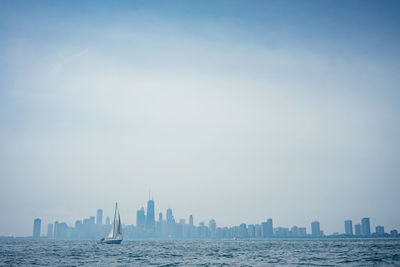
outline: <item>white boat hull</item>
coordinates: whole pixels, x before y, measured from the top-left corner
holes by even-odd
[[[102,242],[100,243],[111,244],[120,244],[122,241],[122,239],[105,239],[100,241]]]

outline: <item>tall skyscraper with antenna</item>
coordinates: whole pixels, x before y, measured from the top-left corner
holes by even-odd
[[[147,210],[146,223],[146,227],[150,232],[154,232],[155,228],[155,207],[153,198],[150,199],[150,192],[149,195],[149,199],[147,205]]]

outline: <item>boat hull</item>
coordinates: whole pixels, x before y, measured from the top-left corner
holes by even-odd
[[[105,239],[101,241],[101,243],[110,244],[120,244],[122,241],[122,239]]]

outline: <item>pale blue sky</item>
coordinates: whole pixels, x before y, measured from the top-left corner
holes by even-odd
[[[400,228],[398,208],[400,130],[399,126],[400,6],[397,1],[82,1],[0,1],[0,214],[0,235],[30,235],[34,217],[41,217],[44,224],[58,220],[72,224],[77,219],[95,214],[96,208],[103,208],[110,215],[114,201],[119,201],[124,223],[135,223],[135,211],[146,202],[148,189],[155,192],[156,212],[172,207],[176,218],[187,218],[192,212],[196,223],[214,218],[218,225],[257,223],[270,217],[280,226],[308,226],[312,220],[320,220],[322,229],[329,233],[336,231],[343,232],[343,220],[352,219],[356,222],[365,216],[371,217],[372,226],[382,223],[387,229]]]

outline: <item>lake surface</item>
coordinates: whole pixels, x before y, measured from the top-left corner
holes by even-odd
[[[101,244],[95,241],[68,241],[0,240],[0,266],[276,266],[297,265],[366,266],[400,266],[400,239],[319,239],[277,240],[254,240],[178,241],[125,241],[120,245],[113,245]]]

